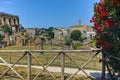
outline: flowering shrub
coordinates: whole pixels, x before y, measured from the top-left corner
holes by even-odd
[[[118,0],[100,0],[100,2],[94,4],[94,15],[90,21],[91,22],[95,23],[94,24],[94,29],[96,33],[95,38],[97,42],[97,47],[102,47],[104,51],[108,54],[112,55],[116,57],[119,57],[120,59],[120,1]],[[120,72],[120,61],[118,61],[109,56],[107,56],[108,59],[110,63],[110,65],[113,69],[116,72]]]

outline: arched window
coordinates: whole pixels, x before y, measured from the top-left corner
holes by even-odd
[[[0,18],[0,25],[2,25],[2,18]]]
[[[9,18],[9,23],[11,26],[12,21],[11,23],[11,18]]]
[[[16,24],[16,19],[13,19],[14,23],[15,26]]]
[[[0,18],[0,25],[2,25],[2,20]]]
[[[6,25],[6,17],[4,17],[3,20]]]

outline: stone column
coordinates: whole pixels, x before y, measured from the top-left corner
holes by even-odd
[[[0,17],[0,27],[2,24],[2,19]]]
[[[3,26],[6,22],[6,17],[4,15],[3,20]]]
[[[14,21],[12,17],[10,17],[9,20],[10,26],[14,25]]]
[[[2,26],[4,23],[3,16],[2,18],[1,16]]]
[[[10,45],[10,39],[8,35],[6,34],[4,38],[4,41],[6,41],[8,46]]]
[[[14,20],[15,19],[11,18],[11,25],[14,25]]]
[[[18,25],[19,24],[18,19],[17,17],[16,19],[16,25]]]
[[[14,25],[18,25],[18,21],[17,18],[14,18]]]
[[[9,25],[10,25],[9,20],[9,18],[6,18],[6,24]]]

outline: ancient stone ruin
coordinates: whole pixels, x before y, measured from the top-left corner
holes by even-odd
[[[0,30],[0,34],[4,35],[5,36],[3,40],[7,42],[6,45],[12,45],[18,43],[22,44],[22,43],[21,39],[19,43],[18,40],[16,43],[17,36],[18,38],[18,33],[22,31],[23,31],[24,28],[23,28],[19,22],[19,17],[15,15],[10,14],[2,12],[0,12],[0,27],[4,25],[8,25],[12,30],[12,34],[6,34],[1,31]]]
[[[5,13],[1,12],[0,13],[0,26],[7,24],[10,28],[11,27],[13,32],[21,32],[19,31],[23,28],[22,27],[19,22],[19,17],[15,15]]]

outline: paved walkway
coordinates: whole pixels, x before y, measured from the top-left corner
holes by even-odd
[[[101,76],[101,71],[89,70],[85,70],[85,71],[87,74],[93,76],[91,77],[100,78]],[[65,73],[72,74],[73,74],[79,69],[73,68],[65,68]],[[61,68],[59,67],[48,67],[47,69],[51,72],[61,72]],[[43,69],[41,66],[31,66],[32,68]],[[27,65],[20,65],[16,64],[15,66],[22,67],[27,67]],[[86,75],[81,71],[79,71],[78,75],[79,74]],[[0,65],[6,65],[4,63],[0,63]],[[10,63],[10,65],[11,65],[11,64]]]

